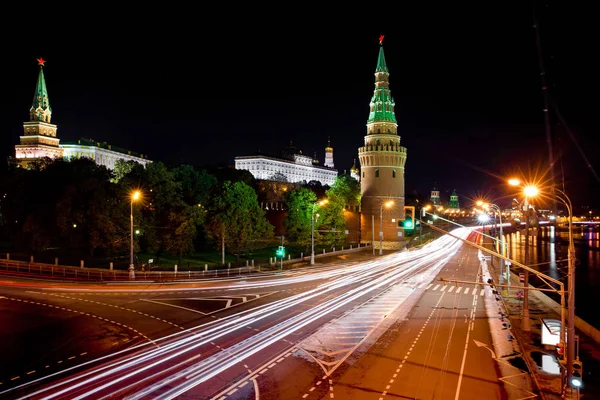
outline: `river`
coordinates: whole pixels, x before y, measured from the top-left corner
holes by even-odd
[[[573,236],[576,257],[575,314],[596,328],[600,330],[600,312],[595,308],[600,306],[600,228],[574,225],[573,230]],[[557,229],[553,226],[546,226],[541,228],[530,230],[530,267],[567,284],[567,272],[568,230],[564,228]],[[505,239],[508,245],[510,258],[523,264],[524,257],[525,230],[516,231],[511,228],[505,235]],[[554,293],[548,293],[555,300],[560,301],[560,297]],[[532,280],[532,284],[538,285]],[[514,270],[517,274],[520,271]]]

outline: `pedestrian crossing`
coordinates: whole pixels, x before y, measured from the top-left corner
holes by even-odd
[[[428,291],[432,291],[445,292],[449,293],[458,294],[478,296],[484,296],[486,288],[481,285],[476,285],[475,287],[469,286],[458,286],[452,283],[441,284],[429,283],[425,282],[415,287],[418,289],[424,289]]]

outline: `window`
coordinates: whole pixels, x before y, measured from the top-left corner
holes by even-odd
[[[379,169],[376,169],[375,172],[375,177],[378,178],[379,176]]]
[[[396,178],[396,171],[394,170],[392,170],[392,178]]]
[[[362,174],[362,178],[366,177],[365,176],[365,172],[363,170]]]

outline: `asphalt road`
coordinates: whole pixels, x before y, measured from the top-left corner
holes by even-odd
[[[0,323],[11,328],[2,330],[0,349],[5,359],[0,370],[0,396],[7,398],[137,398],[228,399],[333,398],[375,398],[395,394],[412,398],[447,398],[448,393],[479,393],[496,397],[500,391],[489,351],[474,344],[473,339],[485,344],[491,340],[485,330],[480,289],[475,295],[428,286],[441,269],[446,278],[474,279],[477,272],[475,257],[464,254],[454,240],[445,240],[418,251],[391,254],[368,261],[342,260],[325,266],[223,280],[147,286],[54,284],[5,278],[0,283]],[[409,319],[399,326],[396,322],[411,313]]]

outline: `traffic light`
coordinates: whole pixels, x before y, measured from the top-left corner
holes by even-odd
[[[276,252],[276,256],[280,258],[283,258],[285,255],[285,247],[283,246],[279,246]]]
[[[557,355],[560,356],[560,361],[563,361],[564,355],[564,344],[560,343],[556,345],[556,347]]]
[[[571,386],[575,388],[580,388],[582,385],[582,377],[583,371],[582,366],[582,362],[578,360],[573,360],[572,365],[572,369]]]
[[[415,206],[404,206],[404,212],[405,218],[403,224],[403,228],[406,230],[411,230],[415,229]]]

